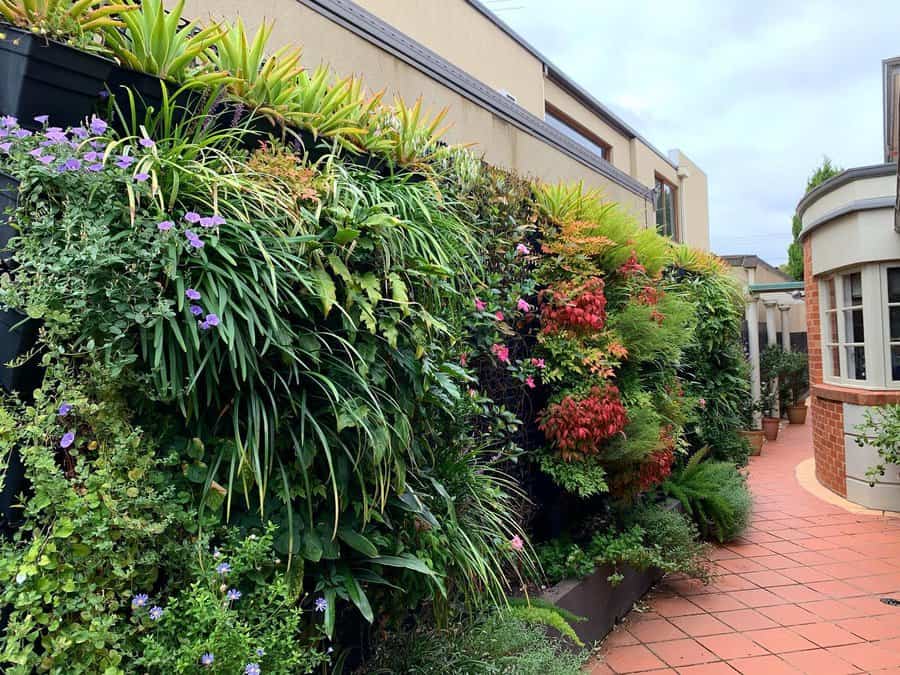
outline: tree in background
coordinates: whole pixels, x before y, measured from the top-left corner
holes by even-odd
[[[804,272],[803,253],[799,238],[802,227],[800,216],[795,212],[792,222],[792,228],[793,240],[788,248],[788,261],[786,265],[786,270],[795,280],[802,280]],[[828,157],[824,156],[821,165],[815,169],[808,179],[805,194],[809,192],[830,178],[842,172],[842,168],[835,166]]]

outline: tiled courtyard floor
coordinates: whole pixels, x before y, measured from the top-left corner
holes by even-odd
[[[712,584],[705,586],[693,580],[668,579],[647,598],[648,612],[634,611],[607,639],[600,656],[587,670],[594,675],[613,673],[754,674],[808,673],[819,675],[858,673],[900,673],[900,609],[881,602],[882,597],[900,598],[900,518],[853,513],[810,494],[797,481],[794,468],[812,455],[811,426],[785,426],[777,443],[767,443],[761,457],[751,459],[750,483],[754,497],[753,523],[740,541],[715,550]]]

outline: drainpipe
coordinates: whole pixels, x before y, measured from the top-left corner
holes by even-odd
[[[753,403],[757,404],[761,397],[761,385],[760,364],[758,298],[750,293],[746,308],[746,316],[748,331],[749,360],[751,369],[751,395]],[[755,284],[755,268],[747,268],[748,284]],[[753,414],[753,429],[759,429],[761,425],[758,411]]]
[[[684,167],[677,168],[677,175],[679,182],[677,199],[678,205],[678,229],[676,232],[676,236],[679,242],[683,244],[686,240],[685,199],[684,185],[686,179],[690,176],[690,172]]]

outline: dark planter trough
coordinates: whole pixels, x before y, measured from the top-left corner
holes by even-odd
[[[0,22],[0,113],[17,117],[21,125],[35,127],[34,116],[49,115],[51,124],[58,126],[76,126],[93,112],[114,64],[111,60],[78,50]]]
[[[543,599],[586,619],[586,621],[573,624],[573,628],[583,642],[588,645],[603,639],[632,608],[636,601],[645,595],[664,575],[656,567],[641,571],[627,566],[619,566],[618,571],[624,578],[614,586],[607,578],[617,571],[612,565],[603,565],[595,570],[593,574],[580,580],[572,579],[563,581],[550,588],[542,595]]]
[[[130,123],[145,124],[150,111],[157,115],[161,110],[163,105],[163,87],[165,86],[170,103],[174,108],[172,112],[172,125],[178,124],[190,115],[192,99],[190,92],[180,91],[180,85],[152,75],[114,65],[109,75],[105,88],[114,97],[128,128],[123,129],[115,115],[110,115],[113,124],[120,132],[131,133]],[[134,111],[132,120],[131,101],[126,88],[133,94]]]

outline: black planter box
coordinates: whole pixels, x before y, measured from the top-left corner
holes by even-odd
[[[165,86],[170,102],[173,106],[172,123],[177,124],[190,116],[193,104],[200,95],[184,90],[178,84],[155,76],[121,67],[117,65],[111,69],[105,88],[114,98],[128,126],[133,122],[144,124],[151,108],[154,114],[158,114],[163,106],[163,86]],[[125,90],[126,88],[133,93],[134,105],[134,120],[132,120],[131,99]],[[122,127],[115,115],[109,116],[115,127]],[[127,133],[132,132],[131,127],[117,130]]]
[[[604,565],[597,568],[594,573],[580,580],[566,580],[552,587],[543,594],[541,598],[588,620],[573,624],[573,628],[581,640],[587,645],[603,639],[632,608],[635,602],[645,595],[663,576],[662,572],[655,568],[640,571],[628,566],[619,566],[618,571],[624,578],[614,586],[607,578],[617,570],[612,565]]]
[[[4,272],[12,253],[7,249],[9,240],[16,235],[15,229],[8,224],[9,213],[16,207],[19,184],[17,180],[0,172],[0,275]]]
[[[58,126],[76,126],[93,112],[114,64],[111,60],[81,51],[0,22],[0,113],[17,117],[22,126],[36,127],[34,116],[49,115],[51,124]]]

